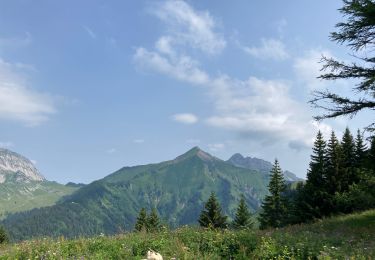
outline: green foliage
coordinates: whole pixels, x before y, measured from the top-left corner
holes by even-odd
[[[366,162],[366,168],[371,169],[374,173],[375,171],[375,136],[372,136],[371,141],[370,148],[368,152],[368,156]]]
[[[253,211],[259,208],[260,201],[267,193],[267,185],[269,181],[269,176],[259,172],[233,166],[232,164],[213,157],[198,148],[195,148],[173,160],[156,164],[131,167],[125,167],[106,177],[85,186],[53,206],[37,209],[8,216],[2,223],[7,229],[12,241],[48,236],[58,237],[62,235],[71,238],[83,236],[91,236],[103,233],[109,235],[125,231],[133,230],[140,208],[151,209],[157,205],[157,211],[160,215],[160,219],[167,220],[167,225],[173,228],[184,225],[191,225],[196,223],[204,203],[208,198],[211,191],[216,193],[221,203],[223,214],[233,216],[241,194],[245,194],[247,206]],[[251,192],[248,187],[252,187]]]
[[[327,191],[330,195],[335,194],[336,191],[342,191],[341,184],[341,173],[342,153],[341,145],[336,136],[332,130],[330,139],[327,145],[327,163],[325,171],[326,171],[325,176],[326,177],[325,182],[325,186]]]
[[[0,246],[0,259],[130,259],[138,259],[145,258],[147,250],[152,249],[160,253],[165,260],[173,258],[180,259],[371,259],[375,258],[375,244],[372,237],[375,232],[375,210],[323,220],[313,224],[290,226],[285,228],[263,231],[235,230],[216,230],[185,227],[170,231],[165,230],[154,233],[135,232],[108,237],[100,236],[67,240],[62,237],[55,239],[44,239],[27,241],[17,244],[11,244]]]
[[[37,181],[20,182],[7,178],[5,182],[0,184],[0,219],[3,219],[7,215],[11,213],[29,210],[36,208],[50,206],[55,204],[64,196],[69,195],[78,189],[78,187],[66,186],[55,182],[45,181],[41,182]]]
[[[354,139],[349,129],[347,127],[346,129],[341,142],[342,152],[342,171],[341,176],[342,174],[341,183],[342,191],[347,191],[349,188],[349,186],[358,181],[355,168],[356,164],[356,155]]]
[[[260,228],[264,229],[268,227],[282,227],[286,223],[287,215],[287,200],[283,193],[285,192],[286,188],[285,182],[282,173],[281,169],[277,160],[276,159],[273,168],[271,171],[271,179],[269,185],[269,189],[270,195],[266,196],[266,197],[262,204],[262,211],[259,218],[260,224]]]
[[[8,235],[5,229],[1,226],[0,227],[0,244],[2,244],[7,243],[9,239],[8,236]]]
[[[346,116],[353,117],[360,111],[368,109],[373,111],[375,107],[375,98],[374,94],[375,88],[375,74],[374,65],[375,59],[374,55],[375,41],[374,33],[375,27],[375,2],[372,0],[344,0],[344,6],[339,10],[347,20],[336,24],[338,31],[331,34],[331,40],[341,44],[345,44],[355,52],[353,56],[359,59],[358,63],[355,62],[351,63],[339,61],[333,58],[323,58],[323,69],[327,72],[319,77],[326,80],[349,79],[353,79],[358,83],[351,89],[355,95],[351,97],[345,97],[327,90],[323,91],[315,91],[315,98],[309,101],[317,107],[326,109],[327,113],[316,117],[317,119],[332,118],[340,116]],[[367,128],[374,131],[375,124],[371,123]]]
[[[148,216],[146,225],[147,227],[147,231],[151,232],[155,232],[160,230],[161,226],[160,220],[158,216],[157,212],[155,208],[154,207],[151,211],[150,215]]]
[[[358,128],[357,133],[357,135],[355,141],[355,165],[353,165],[357,168],[363,168],[365,167],[367,148],[365,142],[364,144],[363,135]]]
[[[305,222],[331,215],[339,213],[348,213],[359,210],[365,210],[375,207],[374,180],[374,170],[371,169],[371,147],[368,152],[360,131],[357,132],[357,136],[355,142],[348,128],[347,127],[340,143],[332,131],[327,147],[320,131],[314,144],[312,159],[306,181],[305,185],[299,187],[290,207],[290,213],[289,223],[298,223]]]
[[[140,211],[135,224],[135,231],[139,231],[138,232],[147,230],[147,213],[145,208],[142,208]]]
[[[375,174],[371,171],[363,171],[363,170],[359,173],[361,176],[360,181],[351,185],[347,191],[342,193],[335,193],[335,203],[339,212],[345,213],[349,213],[354,211],[367,210],[365,209],[375,208]]]
[[[201,227],[217,229],[216,228],[222,229],[227,227],[227,216],[223,215],[221,207],[218,201],[214,192],[212,192],[207,202],[205,203],[204,208],[201,213],[198,221]]]
[[[244,196],[242,195],[238,206],[236,212],[234,220],[232,224],[232,226],[236,229],[250,229],[253,227],[253,223],[251,218],[251,214],[246,204],[246,202]]]

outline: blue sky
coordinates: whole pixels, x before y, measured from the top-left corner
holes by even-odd
[[[171,159],[197,145],[219,158],[226,159],[236,152],[269,160],[279,159],[282,167],[294,172],[301,177],[305,176],[313,139],[318,128],[327,134],[334,128],[339,135],[348,124],[352,130],[367,125],[369,114],[363,114],[349,121],[345,118],[317,123],[312,121],[312,115],[319,113],[307,104],[312,90],[333,87],[344,93],[351,87],[349,82],[323,82],[315,78],[319,74],[321,54],[346,60],[350,59],[349,50],[328,40],[329,33],[342,18],[337,10],[342,4],[340,0],[291,1],[176,1],[172,0],[158,1],[47,1],[15,0],[0,2],[0,145],[20,153],[35,161],[36,165],[47,179],[59,181],[89,182],[102,177],[124,166],[143,164]]]

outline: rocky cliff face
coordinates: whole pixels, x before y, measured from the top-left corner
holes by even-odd
[[[39,172],[30,160],[21,155],[11,151],[7,149],[0,148],[0,183],[3,183],[7,180],[11,179],[17,182],[40,181],[45,181],[45,179]]]

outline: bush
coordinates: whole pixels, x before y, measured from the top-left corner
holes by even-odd
[[[0,226],[0,244],[7,243],[8,241],[8,235],[6,231],[3,227]]]

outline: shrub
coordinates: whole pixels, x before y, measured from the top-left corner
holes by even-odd
[[[0,244],[7,243],[8,241],[8,235],[6,231],[3,227],[0,226]]]

